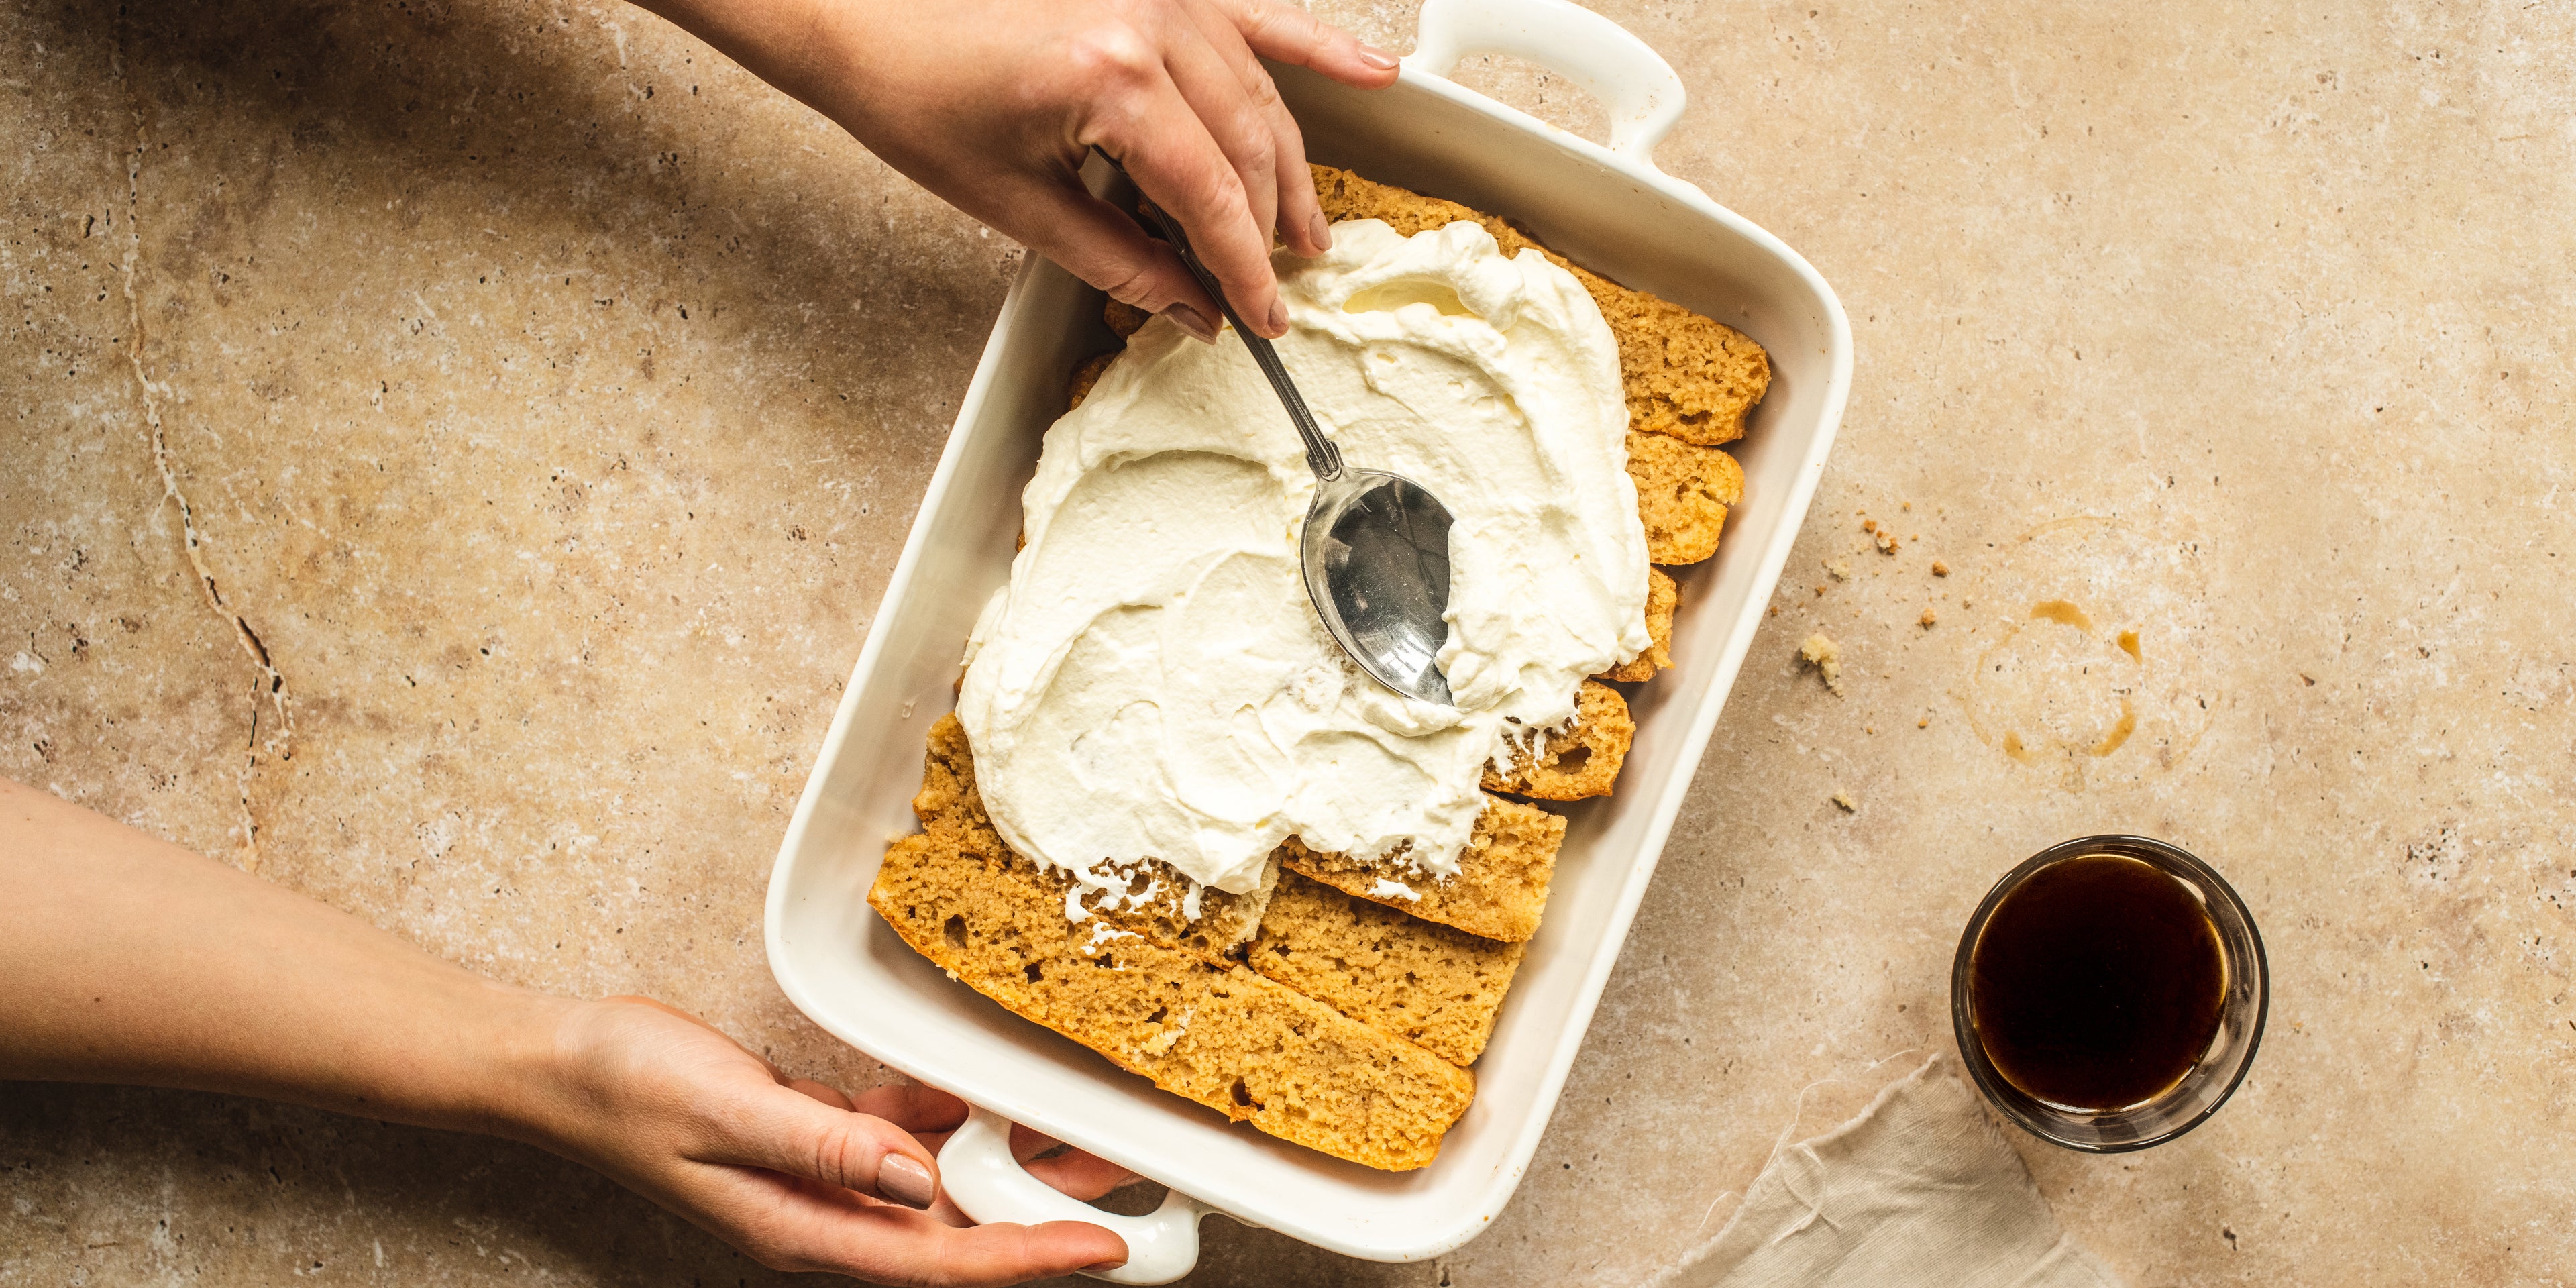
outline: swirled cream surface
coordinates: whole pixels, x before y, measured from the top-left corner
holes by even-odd
[[[1449,635],[1437,659],[1458,703],[1454,709],[1403,699],[1358,671],[1321,627],[1300,574],[1299,537],[1315,484],[1296,433],[1238,338],[1202,345],[1159,318],[1147,323],[1080,405],[1050,428],[1024,501],[1026,546],[974,629],[959,706],[992,822],[1015,850],[1105,888],[1143,859],[1160,859],[1193,881],[1240,893],[1256,887],[1272,848],[1292,833],[1315,849],[1388,857],[1434,878],[1452,873],[1482,805],[1480,770],[1506,743],[1568,720],[1580,681],[1647,648],[1647,552],[1624,452],[1627,417],[1613,336],[1579,282],[1532,250],[1510,259],[1472,222],[1403,238],[1376,220],[1337,225],[1333,250],[1316,259],[1276,258],[1292,328],[1277,348],[1319,421],[1353,464],[1396,471],[1424,485],[1452,511]]]

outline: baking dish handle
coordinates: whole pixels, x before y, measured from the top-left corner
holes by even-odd
[[[1651,151],[1677,122],[1687,99],[1681,81],[1670,65],[1640,39],[1610,19],[1567,0],[1426,0],[1420,12],[1416,51],[1402,61],[1408,70],[1445,79],[1464,56],[1480,53],[1499,53],[1531,61],[1567,76],[1603,104],[1610,117],[1609,150],[1651,167]]]
[[[1211,1210],[1175,1189],[1155,1212],[1140,1217],[1112,1214],[1059,1192],[1027,1172],[1013,1156],[1010,1145],[1011,1122],[980,1107],[971,1107],[967,1121],[952,1133],[938,1154],[943,1190],[965,1214],[980,1223],[1007,1222],[1030,1224],[1053,1220],[1083,1221],[1110,1229],[1126,1242],[1129,1259],[1117,1269],[1083,1273],[1110,1283],[1154,1286],[1177,1280],[1194,1267],[1199,1249],[1198,1223]]]

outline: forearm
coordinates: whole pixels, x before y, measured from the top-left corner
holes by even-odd
[[[0,980],[0,1078],[134,1083],[254,1095],[409,1123],[525,1137],[549,1060],[560,1000],[486,981],[344,913],[6,779],[0,779]]]
[[[856,28],[862,27],[871,5],[865,0],[634,0],[637,5],[695,36],[768,83],[837,120],[859,88],[845,83],[868,70],[845,57]]]

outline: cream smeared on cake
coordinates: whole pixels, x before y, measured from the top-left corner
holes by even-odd
[[[1628,419],[1615,343],[1594,302],[1572,275],[1530,250],[1506,259],[1483,228],[1463,222],[1405,239],[1375,220],[1337,225],[1334,249],[1317,259],[1277,258],[1292,328],[1278,348],[1311,408],[1350,461],[1417,479],[1453,512],[1448,639],[1438,658],[1459,705],[1454,710],[1399,698],[1352,667],[1317,621],[1300,574],[1298,536],[1315,485],[1296,434],[1240,342],[1201,345],[1158,318],[1138,333],[1081,404],[1051,428],[1024,500],[1026,547],[975,627],[959,707],[994,827],[1019,854],[1074,872],[1086,886],[1126,888],[1117,871],[1153,858],[1204,884],[1239,893],[1257,886],[1270,851],[1291,834],[1315,850],[1394,856],[1430,877],[1451,874],[1483,805],[1480,771],[1507,743],[1569,719],[1581,681],[1646,649],[1647,550],[1624,454]]]

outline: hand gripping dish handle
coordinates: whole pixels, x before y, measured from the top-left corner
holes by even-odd
[[[1058,1192],[1024,1170],[1010,1152],[1011,1122],[982,1108],[973,1107],[966,1122],[953,1132],[938,1154],[943,1190],[965,1214],[980,1223],[1007,1222],[1030,1224],[1054,1220],[1084,1221],[1107,1228],[1126,1242],[1129,1259],[1117,1269],[1083,1273],[1110,1283],[1155,1286],[1175,1281],[1193,1269],[1199,1253],[1198,1225],[1209,1209],[1177,1191],[1171,1191],[1157,1211],[1140,1217],[1109,1213]]]
[[[1606,17],[1566,0],[1426,0],[1420,12],[1416,51],[1403,60],[1407,69],[1445,79],[1463,57],[1479,53],[1499,53],[1527,60],[1566,75],[1603,104],[1610,116],[1609,150],[1651,167],[1651,151],[1677,122],[1687,99],[1681,81],[1670,65],[1640,39]]]

